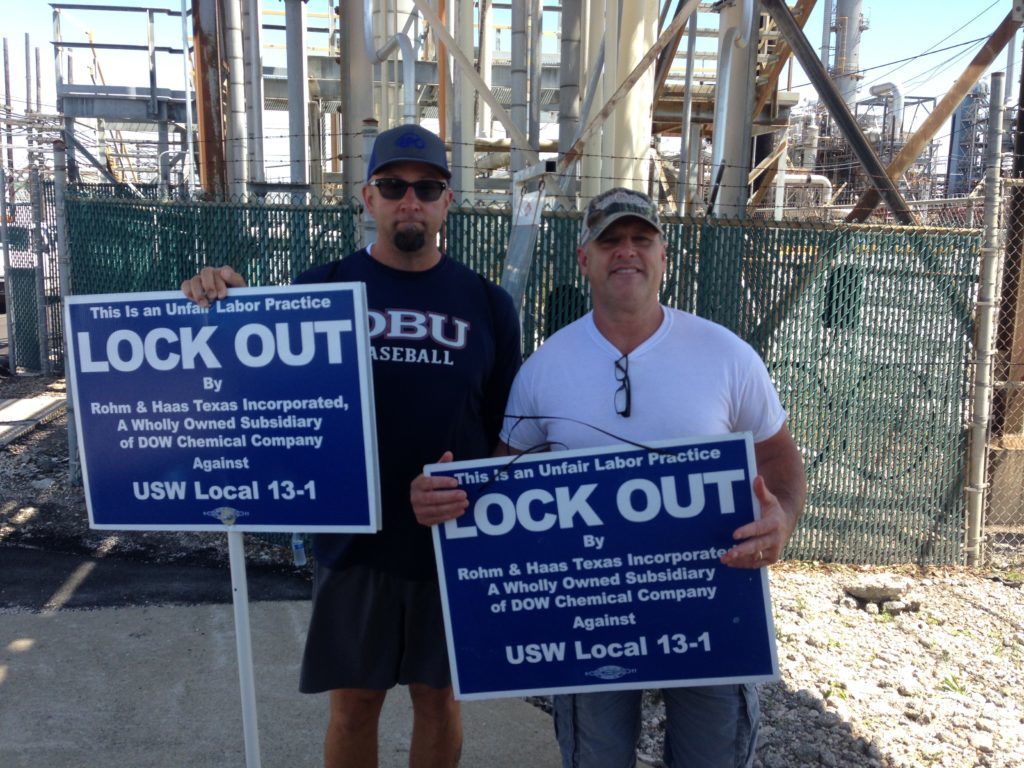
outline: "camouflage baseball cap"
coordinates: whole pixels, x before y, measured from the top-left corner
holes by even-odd
[[[604,230],[617,220],[628,217],[638,218],[648,223],[663,235],[663,231],[656,206],[648,196],[640,192],[622,187],[617,187],[595,196],[587,207],[581,228],[579,245],[583,247],[601,235]]]

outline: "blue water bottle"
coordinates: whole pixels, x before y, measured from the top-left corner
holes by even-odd
[[[298,567],[302,567],[306,565],[307,561],[304,545],[303,536],[299,533],[293,533],[291,541],[294,563]]]

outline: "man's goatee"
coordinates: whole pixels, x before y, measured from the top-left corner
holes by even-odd
[[[395,232],[393,239],[394,245],[400,250],[404,252],[415,252],[421,250],[425,245],[425,234],[420,230],[399,230]]]

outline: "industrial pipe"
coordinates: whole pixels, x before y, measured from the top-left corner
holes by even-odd
[[[227,175],[230,194],[236,198],[244,196],[248,188],[248,175],[247,171],[248,155],[244,85],[244,64],[243,60],[241,11],[238,0],[222,0],[225,44],[228,64],[228,100],[230,117],[228,138],[229,148],[227,154],[230,161]]]
[[[402,65],[403,99],[403,120],[408,124],[417,122],[416,105],[416,84],[415,71],[416,57],[413,46],[406,32],[398,33],[393,36],[379,49],[374,48],[374,37],[372,20],[373,0],[364,0],[364,37],[367,54],[373,64],[383,64],[397,47],[401,51]]]
[[[309,129],[309,112],[308,62],[306,52],[306,4],[298,0],[286,0],[285,9],[286,13],[287,81],[288,107],[290,182],[297,187],[309,185],[310,176],[307,140]],[[305,195],[294,195],[295,202],[305,202]]]
[[[249,97],[247,103],[247,126],[249,139],[250,169],[250,181],[263,182],[265,177],[263,142],[263,85],[262,81],[261,30],[260,0],[248,0],[248,43]]]
[[[184,169],[188,169],[185,175],[186,196],[190,195],[195,185],[193,155],[193,129],[192,100],[190,84],[192,78],[189,63],[189,41],[186,6],[186,0],[181,0],[181,20],[183,57],[186,122],[185,151],[185,164]],[[6,62],[6,38],[5,41],[5,58]]]
[[[820,189],[826,193],[825,197],[826,202],[831,199],[833,186],[830,179],[824,175],[807,173],[786,173],[782,175],[782,182],[786,187],[805,186]]]
[[[719,66],[716,81],[712,145],[712,165],[711,174],[713,179],[720,179],[720,169],[723,165],[727,131],[727,117],[731,87],[732,67],[735,48],[745,49],[749,45],[750,32],[753,22],[754,8],[755,4],[754,0],[736,0],[741,4],[742,16],[740,23],[728,27],[723,35]]]
[[[889,114],[892,128],[890,135],[894,140],[898,140],[902,134],[904,107],[904,97],[901,85],[894,82],[887,82],[871,86],[869,90],[873,96],[885,98],[887,102],[891,100],[893,105]]]
[[[511,64],[510,75],[511,97],[509,110],[513,123],[528,136],[529,127],[527,97],[528,81],[528,43],[527,36],[528,10],[525,2],[512,3],[511,16]],[[511,171],[521,170],[528,164],[521,152],[513,147]]]
[[[691,184],[691,124],[692,120],[693,80],[695,57],[695,48],[697,32],[697,18],[695,14],[689,18],[687,33],[687,50],[684,89],[685,87],[681,126],[680,157],[679,184],[677,213],[681,216],[690,213],[688,202],[690,198]]]

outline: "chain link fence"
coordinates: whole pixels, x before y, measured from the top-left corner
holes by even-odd
[[[664,217],[670,258],[661,296],[664,303],[716,320],[746,338],[766,360],[791,417],[789,423],[806,462],[810,494],[807,512],[786,554],[791,558],[861,563],[957,564],[964,561],[965,470],[974,356],[973,341],[982,232],[977,228],[852,226],[815,222],[730,221]],[[361,210],[354,203],[296,205],[283,202],[208,203],[117,197],[106,190],[72,189],[66,202],[70,291],[75,294],[169,290],[207,264],[232,263],[255,284],[285,284],[306,268],[341,257],[357,248]],[[985,510],[985,556],[991,565],[1024,564],[1024,337],[1015,323],[1022,266],[1013,220],[1024,216],[1024,186],[1011,183],[1004,198],[1002,227],[1011,233],[1004,248]],[[12,264],[7,293],[16,315],[19,368],[63,370],[63,343],[52,184],[40,184],[36,202],[17,206],[8,237]],[[580,214],[549,210],[542,218],[522,311],[525,353],[529,354],[548,336],[590,309],[589,290],[574,261]],[[511,214],[505,208],[462,206],[451,210],[444,235],[448,254],[493,279],[500,279],[511,230]],[[45,314],[45,335],[34,332]]]
[[[856,563],[956,564],[963,562],[965,464],[975,297],[981,230],[838,225],[819,222],[726,221],[665,216],[669,261],[661,298],[667,304],[711,318],[736,331],[761,353],[778,385],[807,466],[810,494],[806,514],[786,553],[789,558]],[[173,290],[202,265],[232,263],[254,284],[285,284],[308,267],[342,257],[357,247],[361,210],[352,204],[220,203],[126,199],[89,192],[69,195],[65,205],[70,263],[68,283],[73,294]],[[575,263],[580,214],[551,210],[543,215],[522,309],[525,353],[529,354],[550,334],[590,309],[589,293]],[[460,206],[451,210],[444,235],[449,254],[494,280],[501,276],[512,224],[509,210]],[[64,364],[60,333],[51,331],[53,367]],[[56,305],[59,294],[48,282],[46,303]]]
[[[53,184],[42,180],[37,170],[30,172],[26,195],[12,205],[6,205],[6,244],[6,257],[9,263],[3,272],[4,292],[4,310],[9,325],[8,351],[11,368],[44,373],[58,372],[62,369],[63,347],[59,279],[54,223]]]
[[[1021,291],[1024,286],[1024,179],[1004,179],[999,229],[1004,235],[999,255],[1002,267],[996,281],[996,316],[992,380],[993,388],[992,407],[987,440],[987,483],[983,534],[985,561],[996,567],[1024,568],[1024,306]]]

